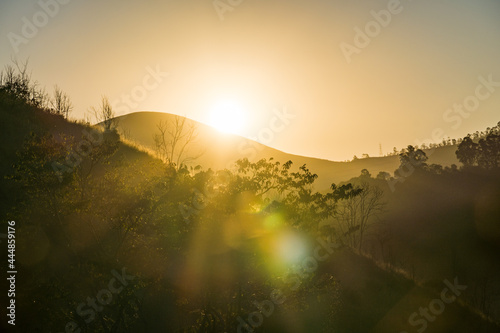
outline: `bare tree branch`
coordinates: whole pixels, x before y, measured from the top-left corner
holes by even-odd
[[[93,107],[92,106],[90,110],[94,117],[97,123],[102,123],[106,131],[108,131],[116,128],[118,120],[114,119],[115,114],[109,101],[106,96],[102,96],[101,103],[97,108]]]
[[[346,237],[349,244],[352,248],[357,248],[361,251],[364,237],[370,221],[383,211],[385,204],[382,200],[383,196],[383,191],[377,187],[364,182],[361,186],[362,191],[359,194],[340,201],[335,215],[341,232]]]
[[[65,93],[56,85],[54,88],[54,97],[52,101],[51,102],[52,107],[55,113],[58,114],[63,115],[68,120],[69,114],[73,109],[73,105],[68,95]]]
[[[171,122],[161,121],[157,125],[158,132],[153,135],[156,155],[167,164],[175,165],[175,167],[179,169],[188,162],[195,160],[201,156],[202,154],[195,155],[189,154],[189,147],[196,139],[196,127],[194,124],[186,125],[186,118],[178,116],[174,116],[174,118]]]

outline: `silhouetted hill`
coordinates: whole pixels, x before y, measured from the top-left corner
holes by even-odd
[[[275,149],[238,135],[222,133],[207,125],[188,119],[186,124],[196,125],[198,136],[191,148],[191,153],[195,155],[200,152],[204,153],[193,164],[199,164],[206,168],[222,169],[231,165],[237,160],[245,157],[252,161],[271,157],[281,162],[292,160],[295,166],[306,164],[309,169],[318,174],[317,186],[321,188],[327,188],[330,184],[348,180],[359,175],[362,169],[368,169],[374,177],[382,170],[392,174],[400,164],[398,156],[373,157],[355,160],[350,162],[339,162],[291,154]],[[157,123],[171,121],[175,116],[171,114],[158,112],[137,112],[115,118],[118,122],[118,129],[120,133],[125,133],[127,138],[149,149],[154,149],[153,135],[157,132]],[[425,150],[429,157],[429,164],[433,163],[448,166],[459,163],[455,156],[456,146],[437,147],[434,151]],[[331,143],[332,150],[335,150],[335,143]]]

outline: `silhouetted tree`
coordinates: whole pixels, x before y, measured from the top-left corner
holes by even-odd
[[[452,164],[452,165],[448,167],[449,166],[445,166],[444,171],[447,172],[451,173],[459,171],[458,170],[458,168],[456,164]]]
[[[401,153],[399,154],[400,162],[401,163],[399,167],[395,172],[395,176],[401,176],[405,177],[410,175],[417,169],[423,169],[427,166],[426,162],[428,158],[426,154],[423,150],[419,149],[415,149],[412,145],[408,145],[407,149],[403,149]]]
[[[44,90],[39,88],[37,82],[32,80],[31,75],[28,71],[28,63],[27,59],[24,63],[20,63],[16,60],[13,60],[13,65],[6,65],[0,73],[0,93],[3,93],[10,97],[12,101],[21,101],[33,106],[39,107],[43,109],[47,107],[48,97]]]
[[[466,167],[473,166],[477,164],[478,156],[478,144],[475,143],[470,136],[466,136],[459,145],[457,150],[456,155],[459,161]]]
[[[186,124],[186,119],[187,118],[175,115],[172,121],[168,122],[161,121],[157,125],[158,132],[153,135],[156,153],[159,158],[166,163],[174,166],[178,169],[182,167],[186,163],[194,161],[202,155],[201,153],[195,154],[189,151],[190,146],[195,142],[197,136],[195,123]]]
[[[342,234],[347,238],[351,247],[361,251],[363,243],[363,239],[369,223],[372,219],[377,217],[382,211],[385,205],[383,201],[383,191],[379,188],[364,181],[360,187],[353,188],[344,199],[339,201],[338,208],[334,214]]]
[[[486,137],[479,140],[478,145],[478,156],[477,160],[478,164],[481,168],[488,169],[492,169],[500,167],[500,135],[491,133],[486,136]]]
[[[65,93],[56,85],[54,88],[54,96],[51,102],[51,105],[54,113],[64,116],[67,120],[69,116],[69,114],[73,109],[73,105],[68,95]]]
[[[362,169],[361,172],[361,177],[370,178],[371,178],[371,173],[366,169]]]
[[[391,177],[389,173],[384,171],[381,171],[377,174],[376,179],[385,180],[389,179]]]
[[[433,164],[435,163],[431,164],[426,168],[429,170],[429,171],[435,174],[442,174],[443,172],[443,166],[439,164]]]
[[[117,121],[115,118],[115,114],[110,103],[108,98],[105,96],[101,96],[101,104],[97,107],[91,107],[90,111],[93,115],[97,123],[102,123],[103,127],[105,131],[109,131],[115,129],[117,125]]]

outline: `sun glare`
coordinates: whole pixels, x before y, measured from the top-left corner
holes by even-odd
[[[228,133],[232,133],[241,134],[245,121],[245,113],[242,107],[237,103],[233,101],[223,101],[216,104],[211,110],[209,124],[213,127],[217,129],[222,132]]]

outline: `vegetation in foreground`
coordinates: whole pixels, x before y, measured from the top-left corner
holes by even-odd
[[[20,276],[17,299],[19,311],[18,329],[28,332],[220,332],[239,331],[370,332],[403,306],[399,303],[418,286],[418,294],[431,297],[440,291],[442,279],[458,276],[468,287],[460,301],[446,311],[461,314],[438,324],[449,330],[493,332],[499,328],[487,321],[498,321],[498,268],[491,264],[498,261],[499,227],[498,220],[499,151],[498,126],[490,130],[484,138],[461,140],[457,153],[463,168],[428,165],[425,152],[410,146],[400,154],[401,166],[393,175],[382,173],[373,178],[367,169],[346,184],[332,185],[329,191],[319,192],[313,187],[317,176],[306,167],[269,160],[238,160],[232,169],[214,171],[172,163],[175,157],[158,159],[122,143],[113,126],[112,113],[106,100],[94,110],[104,123],[103,129],[65,120],[70,112],[51,107],[24,71],[12,73],[0,80],[0,116],[3,124],[9,124],[2,132],[2,215],[17,222],[17,260]],[[398,329],[415,329],[406,323]]]

